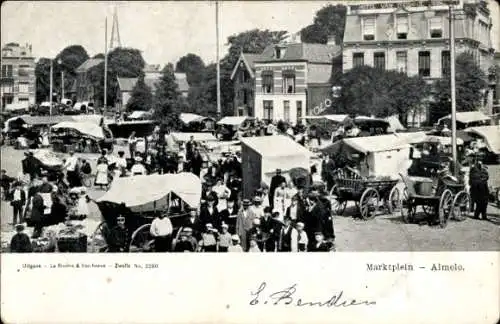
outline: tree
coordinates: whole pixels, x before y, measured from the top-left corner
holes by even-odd
[[[456,105],[457,111],[472,111],[476,110],[481,106],[481,102],[483,98],[482,92],[487,86],[486,76],[470,53],[462,53],[456,57],[456,71],[455,75],[456,93]],[[434,85],[435,95],[434,99],[441,107],[441,114],[444,115],[451,111],[451,91],[450,72],[446,76],[436,81]]]
[[[157,84],[154,99],[154,118],[160,121],[163,126],[172,129],[176,129],[180,127],[179,114],[184,106],[175,78],[174,70],[172,69],[171,65],[167,65],[162,71],[162,76]]]
[[[424,80],[417,76],[409,78],[406,74],[394,71],[388,71],[367,66],[362,66],[354,68],[346,73],[341,79],[339,83],[341,87],[340,96],[337,101],[338,109],[336,112],[346,113],[352,115],[374,115],[378,117],[386,117],[397,114],[402,122],[406,122],[408,114],[414,109],[419,106],[424,99],[429,95],[429,88]]]
[[[50,64],[51,58],[40,58],[36,63],[35,69],[36,83],[36,103],[40,103],[44,101],[49,100],[50,82]]]
[[[144,77],[142,74],[138,79],[138,80],[132,91],[131,96],[127,104],[127,110],[132,111],[146,111],[152,108],[153,99],[152,92],[150,88],[144,81]]]
[[[317,43],[326,44],[329,36],[334,35],[338,44],[342,42],[344,33],[347,8],[343,5],[328,5],[317,11],[313,24],[306,27],[301,30],[301,41],[308,43]]]
[[[203,61],[199,56],[195,54],[190,53],[180,58],[176,65],[175,72],[182,73],[186,73],[187,81],[190,86],[194,86],[199,85],[202,81],[203,77],[203,73],[205,69],[205,65]]]

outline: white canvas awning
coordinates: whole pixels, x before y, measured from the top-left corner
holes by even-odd
[[[191,113],[182,113],[179,115],[179,119],[185,124],[188,124],[196,121],[200,121],[206,118],[209,118],[197,114]]]
[[[466,132],[473,134],[479,135],[483,140],[486,144],[488,148],[492,153],[496,154],[500,154],[500,125],[495,125],[493,126],[489,126],[473,127],[466,129]]]
[[[286,136],[278,135],[273,136],[249,137],[243,137],[240,141],[258,153],[262,156],[269,157],[283,157],[299,155],[307,156],[309,157],[313,155],[312,152],[307,149]]]
[[[347,114],[330,114],[328,115],[314,115],[302,117],[304,119],[314,120],[317,119],[325,119],[339,123],[341,123],[350,118],[349,117]]]
[[[364,154],[368,153],[389,151],[398,150],[409,148],[408,139],[404,137],[399,137],[394,134],[385,135],[362,137],[347,138],[340,141],[338,141],[322,149],[322,151],[330,152],[331,151],[335,151],[335,146],[343,145],[343,144],[347,145],[357,151]]]
[[[29,103],[27,100],[26,102],[22,102],[9,104],[5,105],[5,110],[10,111],[22,110],[26,110],[29,109]]]
[[[472,111],[470,112],[457,112],[456,115],[456,120],[461,123],[467,124],[468,123],[482,121],[488,121],[492,119],[481,112],[477,111]],[[451,119],[451,114],[450,114],[438,120],[438,124],[439,123],[443,120],[447,119]]]
[[[191,133],[177,132],[173,132],[167,135],[166,134],[167,141],[169,137],[173,139],[176,142],[188,142],[192,136],[196,142],[207,142],[218,141],[216,137],[213,134],[209,133]]]
[[[248,119],[251,117],[241,116],[229,116],[221,119],[217,124],[221,125],[238,126],[240,125]]]
[[[135,111],[127,117],[130,119],[135,119],[146,118],[150,118],[151,116],[152,115],[148,112],[144,111]]]
[[[405,128],[402,124],[397,116],[393,115],[386,118],[384,119],[389,123],[390,127],[390,130],[394,132],[394,131],[405,130]]]
[[[105,139],[104,133],[102,127],[99,126],[93,123],[85,122],[61,122],[51,127],[51,129],[57,130],[62,129],[72,129],[77,131],[82,134],[87,135],[99,139]]]

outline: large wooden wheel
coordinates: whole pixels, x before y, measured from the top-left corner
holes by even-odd
[[[151,224],[144,224],[135,230],[132,235],[129,247],[129,252],[148,252],[152,251],[152,247],[153,239],[150,233]]]
[[[449,218],[452,211],[453,201],[453,194],[450,189],[446,189],[442,194],[439,203],[438,213],[439,217],[439,223],[441,227],[442,228],[446,227]]]
[[[470,198],[469,194],[465,191],[459,191],[455,196],[453,200],[452,207],[452,213],[451,218],[458,221],[462,221],[466,219],[467,218],[470,205]]]
[[[340,196],[337,189],[337,185],[333,185],[329,193],[329,197],[331,204],[332,210],[335,214],[336,215],[342,215],[345,210],[347,202],[348,201],[342,200],[341,201]]]
[[[94,232],[91,237],[90,244],[90,252],[97,253],[103,252],[107,252],[108,250],[107,240],[109,233],[109,229],[106,223],[105,222],[101,222],[98,226]]]
[[[401,196],[400,204],[400,208],[399,210],[401,214],[402,220],[406,223],[410,223],[414,222],[415,217],[416,213],[416,206],[413,205],[413,202],[409,197],[407,188],[405,187]]]
[[[401,199],[399,190],[395,185],[391,190],[387,198],[386,203],[387,208],[389,213],[392,214],[400,208],[401,208]]]
[[[368,188],[364,190],[364,191],[359,201],[360,203],[360,209],[361,217],[365,220],[369,219],[373,219],[376,215],[378,211],[379,203],[380,199],[378,191],[373,188]]]

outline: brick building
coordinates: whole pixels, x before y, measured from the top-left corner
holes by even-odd
[[[261,58],[260,54],[244,53],[242,52],[232,72],[231,77],[234,87],[234,116],[254,116],[255,92],[255,61]]]
[[[1,97],[1,105],[2,109],[8,109],[27,108],[31,105],[35,104],[36,96],[35,60],[32,54],[32,47],[28,43],[23,46],[16,43],[8,43],[2,48]]]
[[[104,62],[104,59],[96,58],[90,58],[80,65],[76,70],[76,98],[75,102],[83,102],[88,101],[94,103],[94,107],[100,107],[104,104],[102,102],[98,102],[98,97],[96,87],[92,81],[90,73],[89,73],[92,68]]]

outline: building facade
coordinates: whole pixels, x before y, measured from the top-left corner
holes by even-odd
[[[242,52],[231,74],[231,80],[233,81],[234,91],[234,116],[247,116],[254,117],[255,115],[254,111],[255,97],[255,61],[260,60],[260,54],[244,53]]]
[[[431,82],[449,73],[450,65],[450,13],[449,6],[444,1],[392,1],[348,6],[343,46],[343,72],[360,65],[366,65],[388,70],[395,70],[406,73],[410,76],[419,75]],[[453,6],[453,16],[452,23],[454,30],[456,55],[467,51],[472,54],[485,74],[493,63],[493,53],[491,36],[492,20],[485,1],[469,0],[457,0]],[[493,94],[488,88],[485,94],[485,104],[482,108],[487,112],[491,113]]]
[[[32,46],[28,44],[22,46],[16,43],[8,43],[2,49],[2,54],[1,95],[1,105],[2,109],[8,109],[27,108],[31,105],[35,104],[36,96],[35,60],[32,54]]]
[[[79,66],[76,70],[76,102],[84,102],[86,101],[93,102],[95,107],[100,107],[104,104],[99,101],[96,88],[94,82],[92,82],[90,71],[93,67],[95,67],[104,62],[104,60],[99,58],[90,58]]]
[[[341,47],[333,43],[323,44],[289,43],[268,46],[263,52],[260,59],[255,62],[255,117],[266,120],[282,120],[295,124],[302,118],[319,110],[312,109],[331,97],[331,87],[332,61],[341,54]]]

